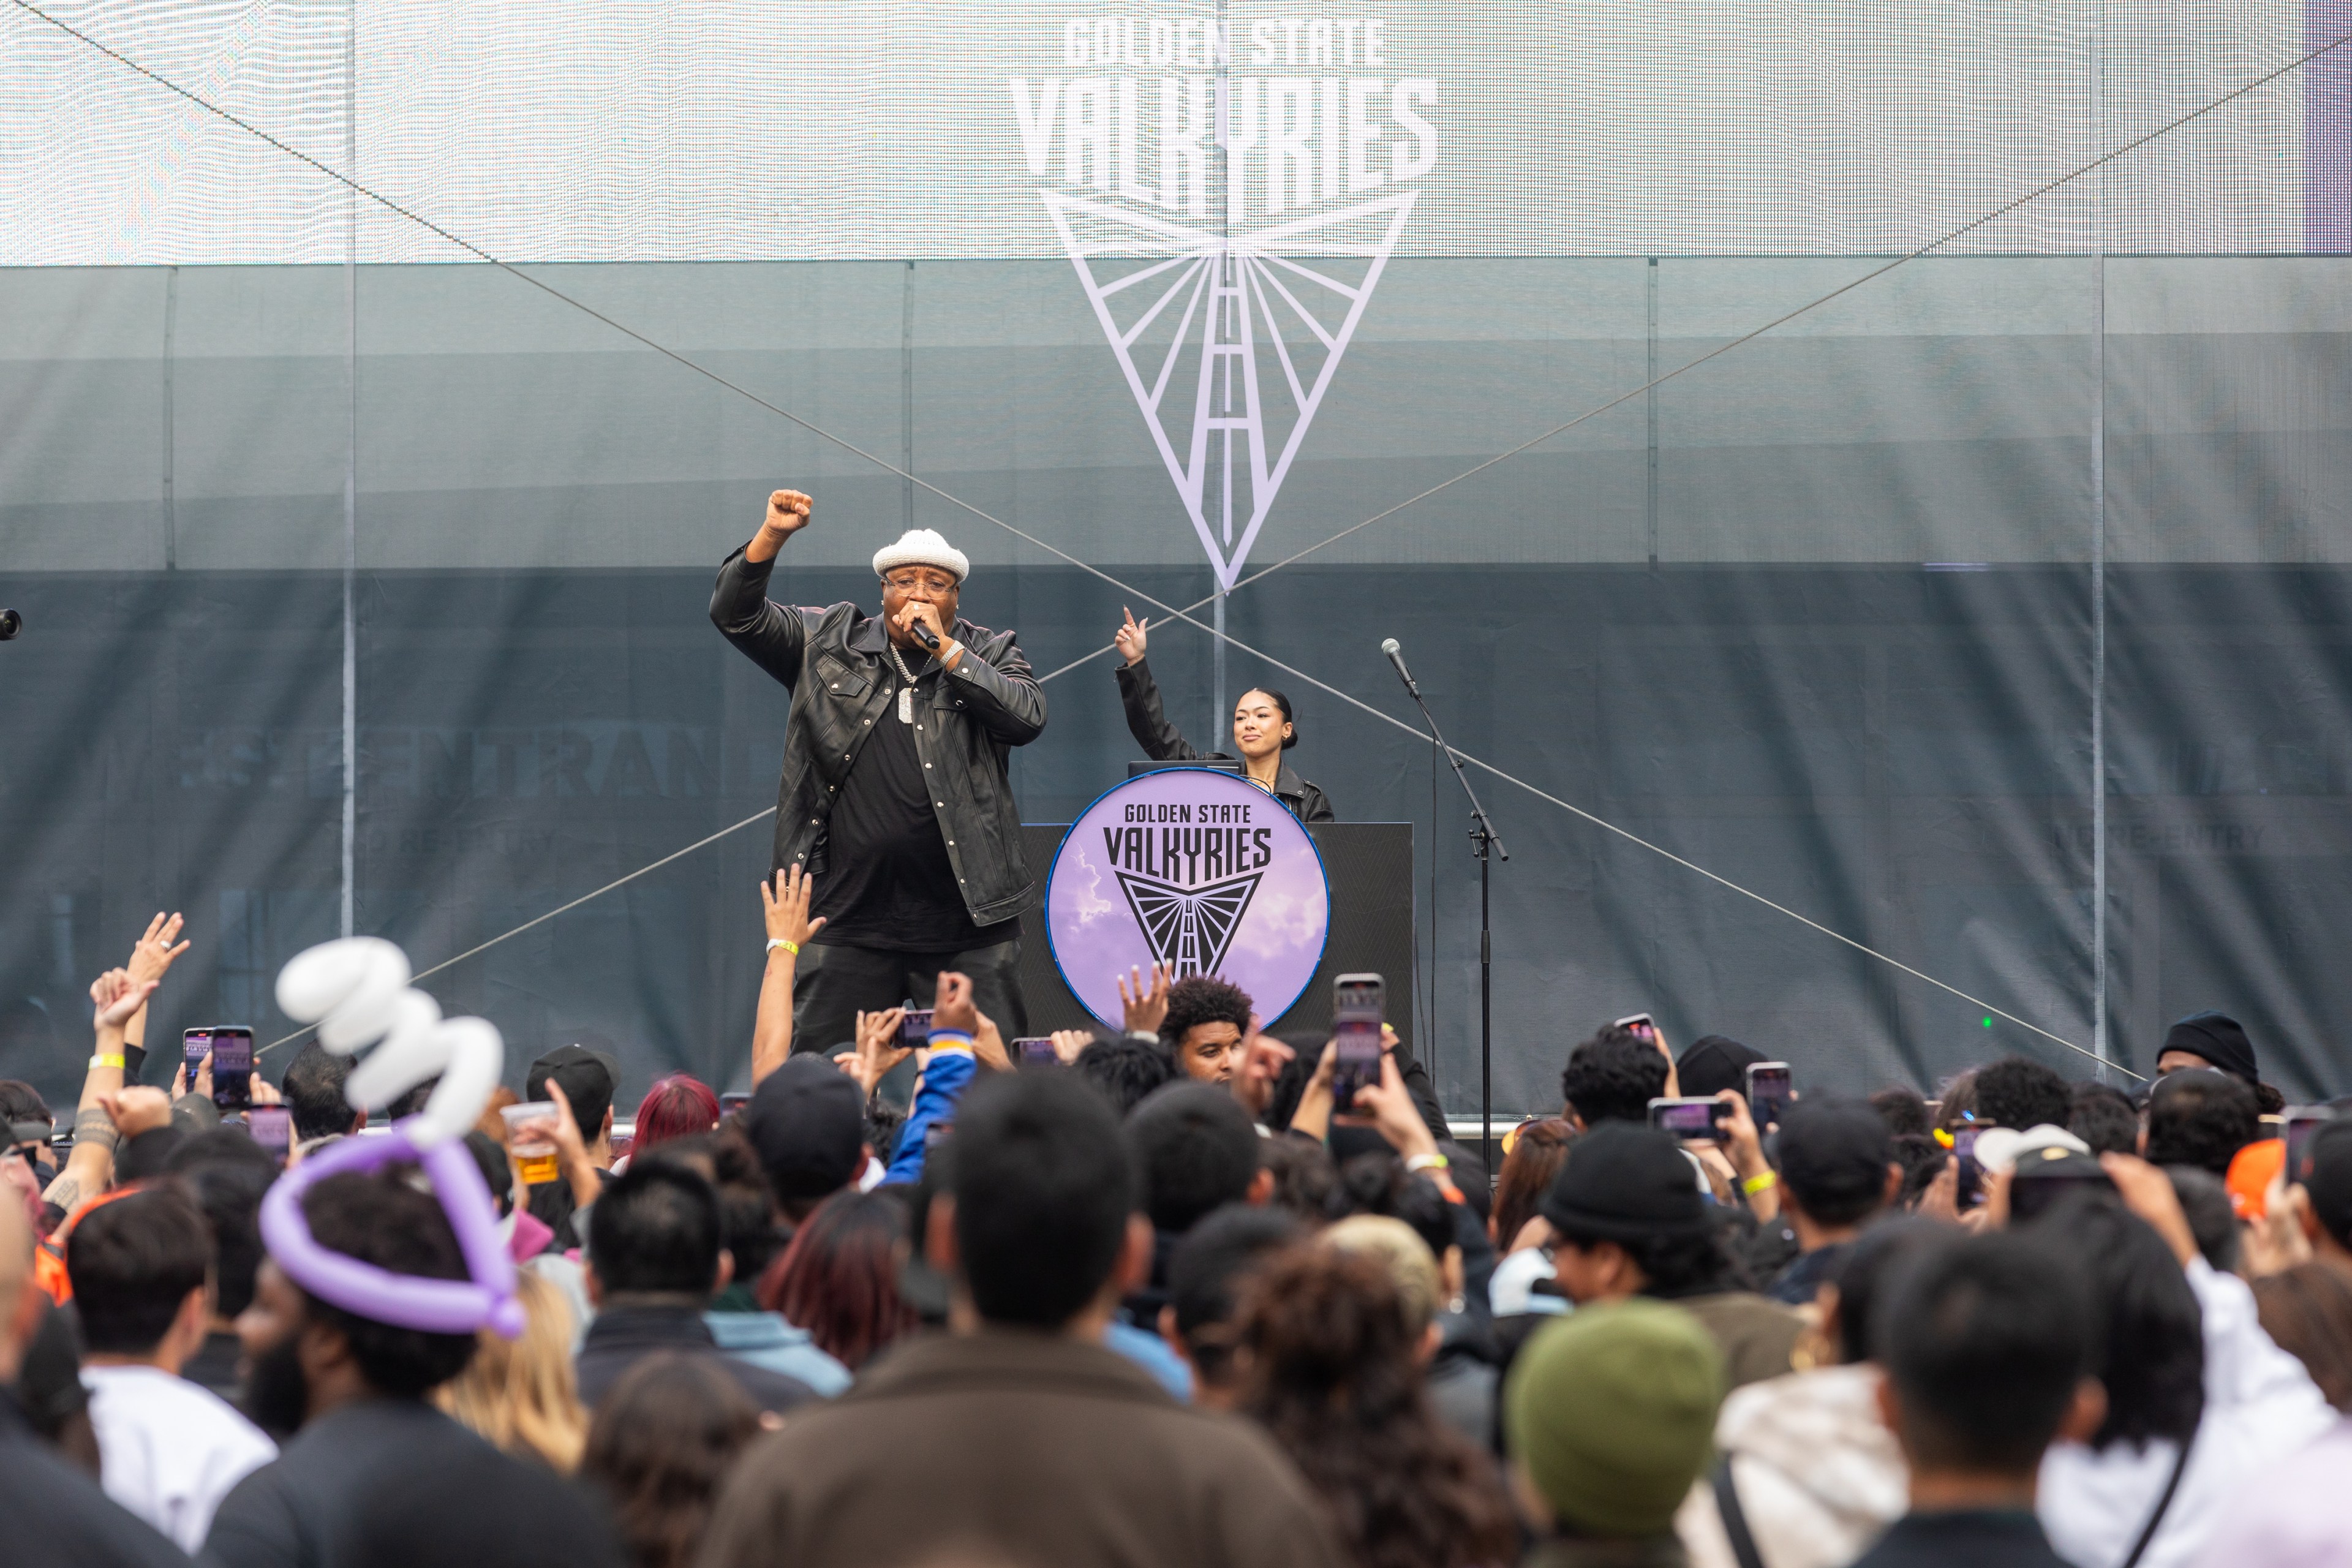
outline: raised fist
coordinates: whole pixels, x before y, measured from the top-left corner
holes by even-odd
[[[805,493],[790,489],[779,489],[771,493],[762,531],[779,538],[787,536],[809,525],[813,516],[813,499]]]

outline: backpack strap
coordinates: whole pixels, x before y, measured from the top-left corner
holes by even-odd
[[[2181,1481],[2195,1437],[2193,1431],[2189,1439],[2181,1443],[2174,1465],[2152,1511],[2128,1555],[2123,1560],[2117,1568],[2136,1568],[2146,1553],[2168,1512]]]
[[[1738,1568],[1764,1568],[1763,1560],[1749,1528],[1736,1487],[1731,1466],[1732,1456],[1727,1452],[1717,1458],[1711,1475],[1712,1489],[1721,1521]]]

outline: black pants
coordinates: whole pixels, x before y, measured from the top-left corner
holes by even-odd
[[[972,980],[974,1002],[980,1013],[992,1020],[1007,1043],[1027,1033],[1027,1019],[1017,974],[1021,942],[1016,939],[956,953],[911,953],[846,945],[808,943],[798,959],[794,974],[793,1051],[816,1050],[827,1054],[855,1044],[856,1013],[887,1010],[911,998],[919,1008],[932,1005],[940,971],[962,973]]]

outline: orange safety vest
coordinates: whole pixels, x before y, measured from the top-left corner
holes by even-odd
[[[71,1284],[65,1260],[66,1248],[73,1228],[93,1210],[144,1189],[144,1184],[134,1183],[117,1187],[82,1204],[37,1247],[35,1256],[35,1281],[57,1306],[64,1306],[73,1299]]]

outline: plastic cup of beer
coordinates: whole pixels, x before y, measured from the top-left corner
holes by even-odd
[[[527,1101],[500,1109],[507,1126],[509,1152],[526,1184],[537,1185],[556,1181],[560,1172],[558,1151],[551,1136],[558,1114],[552,1104],[545,1101]]]

